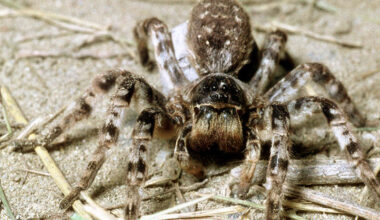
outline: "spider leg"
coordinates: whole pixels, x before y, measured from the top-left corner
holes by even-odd
[[[161,127],[159,123],[161,121],[170,121],[169,117],[162,109],[158,108],[145,108],[140,114],[137,120],[137,122],[133,130],[132,137],[133,141],[131,150],[129,156],[126,184],[127,186],[127,198],[128,196],[127,205],[125,208],[125,219],[137,219],[139,215],[139,209],[141,200],[140,191],[141,191],[148,173],[148,169],[149,153],[150,144],[153,134],[155,127]]]
[[[267,89],[271,76],[274,72],[279,62],[280,55],[284,50],[285,44],[287,40],[286,34],[280,31],[270,32],[265,41],[264,47],[262,51],[262,57],[260,62],[259,67],[255,74],[249,83],[251,88],[254,88],[255,94],[259,95],[263,94]]]
[[[145,100],[150,108],[146,108],[140,113],[132,135],[133,142],[128,165],[127,185],[131,187],[127,193],[133,194],[133,198],[136,198],[133,208],[129,207],[127,214],[131,216],[138,215],[139,194],[134,195],[136,188],[139,188],[140,181],[145,180],[146,170],[147,153],[148,147],[147,143],[151,138],[156,127],[157,128],[168,129],[171,124],[171,121],[164,111],[165,97],[148,85],[142,78],[138,77],[127,71],[123,71],[121,79],[117,79],[117,87],[109,106],[107,119],[101,130],[98,145],[82,175],[80,181],[70,194],[65,197],[60,203],[60,207],[64,209],[70,206],[75,199],[79,196],[80,192],[88,188],[93,181],[98,171],[106,158],[106,153],[109,148],[116,144],[122,124],[122,112],[129,104],[134,96],[141,105]]]
[[[235,182],[231,182],[229,187],[234,195],[236,195],[240,198],[244,198],[244,197],[248,192],[251,185],[251,181],[254,175],[255,171],[256,165],[260,158],[261,144],[260,140],[256,134],[257,133],[250,129],[247,133],[247,137],[245,153],[245,160],[244,160],[239,179],[238,184],[235,188]]]
[[[140,61],[143,65],[149,65],[150,61],[149,60],[149,54],[147,45],[148,37],[149,35],[154,46],[154,50],[157,64],[160,70],[161,76],[166,86],[167,91],[169,91],[175,87],[185,85],[188,81],[178,63],[176,59],[172,40],[171,35],[166,25],[160,20],[156,18],[149,18],[137,24],[134,30],[134,35],[138,45],[138,50]]]
[[[271,102],[277,101],[282,102],[286,102],[292,99],[297,94],[299,89],[303,87],[307,82],[312,81],[317,84],[323,87],[327,91],[330,98],[340,105],[348,116],[350,120],[353,124],[357,126],[361,126],[365,125],[365,119],[359,112],[348,95],[346,90],[342,83],[335,78],[328,68],[321,64],[315,63],[307,63],[299,66],[288,74],[287,76],[280,81],[278,83],[265,93],[265,98]]]
[[[365,154],[359,144],[357,139],[353,133],[347,120],[344,113],[342,111],[334,102],[328,99],[319,97],[304,97],[295,100],[288,103],[288,108],[290,113],[297,112],[308,112],[312,113],[316,108],[321,108],[324,115],[331,129],[337,140],[341,150],[346,152],[347,159],[352,163],[356,170],[358,176],[362,178],[364,183],[380,198],[380,184],[365,158]]]
[[[89,117],[91,113],[93,108],[96,104],[96,99],[99,94],[106,93],[115,85],[118,78],[122,77],[124,71],[118,70],[113,70],[97,75],[94,79],[91,86],[79,98],[69,105],[67,112],[61,121],[58,122],[57,125],[48,130],[47,133],[40,138],[32,140],[22,139],[14,141],[14,151],[28,151],[32,149],[37,146],[46,146],[48,145],[64,132],[69,129],[73,126],[78,122]]]
[[[285,106],[276,104],[273,104],[269,107],[272,108],[272,122],[271,124],[273,136],[272,137],[272,143],[270,151],[270,155],[269,164],[267,170],[265,187],[267,190],[267,198],[265,203],[266,207],[266,219],[281,219],[281,211],[283,196],[283,188],[287,171],[289,159],[290,142],[289,137],[289,114]]]
[[[193,175],[199,179],[202,179],[204,176],[204,168],[202,164],[200,162],[193,159],[191,157],[189,154],[187,147],[187,141],[186,139],[189,133],[191,132],[192,128],[191,124],[186,124],[180,132],[180,134],[178,138],[177,139],[174,152],[174,155],[178,162],[180,163],[181,169]]]

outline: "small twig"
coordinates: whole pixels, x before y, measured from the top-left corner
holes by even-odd
[[[44,165],[61,191],[64,195],[68,195],[71,191],[71,187],[65,178],[63,174],[54,161],[50,156],[46,148],[39,146],[35,147],[35,151],[42,161]],[[9,108],[9,112],[18,123],[23,123],[27,124],[28,122],[22,113],[16,102],[12,97],[9,92],[5,87],[1,87],[1,91],[4,98],[5,95],[6,99],[4,101]],[[74,202],[73,207],[74,210],[85,219],[93,219],[84,211],[82,202],[78,200]],[[36,137],[33,134],[28,137],[32,139]]]
[[[201,182],[198,182],[188,186],[183,186],[179,187],[180,191],[183,193],[184,193],[196,190],[205,185],[208,181],[208,179],[206,179]],[[176,189],[173,186],[171,189],[165,190],[167,191],[157,193],[153,195],[144,197],[143,200],[148,200],[164,194],[175,192]]]
[[[315,39],[340,45],[342,46],[354,48],[361,48],[363,47],[361,43],[356,42],[352,42],[341,40],[329,35],[324,35],[320,34],[310,31],[299,28],[288,24],[282,23],[275,21],[274,20],[271,24],[273,27],[292,34],[298,34],[306,36]]]
[[[13,132],[12,128],[8,119],[7,109],[6,111],[5,107],[2,102],[1,91],[0,92],[0,105],[2,113],[5,123],[7,131],[7,133],[0,137],[0,143],[5,141],[9,139],[12,136]]]
[[[103,211],[102,209],[98,209],[98,207],[95,207],[91,205],[86,204],[85,206],[84,204],[84,210],[89,213],[89,214],[97,219],[106,220],[119,220],[119,219],[113,216],[108,213]]]
[[[361,81],[375,74],[380,72],[380,68],[377,69],[363,73],[364,74],[358,74],[357,80],[360,80]]]
[[[154,214],[141,217],[141,220],[144,220],[157,219],[159,216],[177,211],[187,207],[191,206],[208,199],[212,197],[212,195],[208,195],[197,199],[195,199],[191,201],[177,205],[173,207],[167,209],[156,213]]]
[[[334,209],[322,207],[318,205],[305,203],[285,200],[284,202],[283,200],[283,205],[286,207],[301,211],[312,212],[328,213],[335,214],[342,214],[342,212],[340,212]]]
[[[85,205],[85,210],[93,216],[96,217],[100,215],[103,217],[98,219],[111,220],[117,219],[114,216],[109,213],[98,204],[89,196],[87,192],[83,191],[80,194],[83,199],[88,203],[88,207],[87,209]]]
[[[1,98],[2,96],[2,101],[7,107],[7,109],[9,113],[14,119],[17,123],[19,123],[23,125],[27,125],[29,123],[20,109],[17,103],[9,91],[5,86],[1,86],[0,88]]]
[[[24,8],[20,6],[15,6],[13,3],[6,0],[0,0],[0,4],[2,4],[14,10],[16,14],[31,17],[45,22],[72,32],[96,35],[102,35],[115,42],[122,46],[128,56],[133,59],[133,52],[129,47],[135,45],[126,39],[117,36],[110,31],[108,27],[99,25],[98,24],[72,17],[58,14],[35,10],[34,9]]]
[[[10,219],[15,220],[16,220],[16,219],[9,204],[3,189],[1,183],[1,178],[0,181],[0,197],[1,201],[3,204],[7,214]]]
[[[355,131],[375,131],[380,130],[380,127],[362,127],[358,128],[354,128]]]
[[[320,160],[290,160],[289,165],[287,176],[287,181],[292,184],[299,185],[325,185],[348,184],[354,184],[363,183],[361,179],[357,176],[353,165],[346,160],[342,159],[330,158],[332,159]],[[256,167],[254,176],[255,178],[253,184],[261,184],[265,182],[266,173],[268,162],[266,161],[259,161]],[[380,158],[372,158],[367,160],[373,170],[380,162]],[[234,169],[241,169],[241,167],[238,167]],[[239,171],[235,172],[239,174]]]
[[[255,203],[250,201],[238,199],[227,197],[217,195],[209,194],[202,194],[198,193],[199,195],[204,196],[209,195],[211,199],[227,202],[235,204],[237,204],[250,207],[256,209],[261,210],[265,210],[265,206],[260,204]],[[300,220],[305,220],[305,219],[293,213],[285,213],[285,217],[286,216],[293,219]]]
[[[332,13],[336,13],[338,10],[337,8],[331,5],[324,1],[319,0],[299,0],[297,1],[307,3],[309,4],[313,2],[314,1],[315,1],[313,4],[316,8]]]
[[[50,34],[52,33],[46,34],[48,33],[38,34],[36,35],[23,37],[16,40],[15,39],[15,44],[20,44],[29,42],[35,40],[39,40],[48,39],[64,37],[70,36],[76,33],[68,32],[63,32],[65,33]]]
[[[31,9],[26,8],[12,1],[4,0],[0,0],[0,4],[1,4],[7,7],[15,10],[21,13],[22,14],[33,17],[42,18],[48,18],[64,22],[86,27],[97,30],[107,30],[108,28],[98,25],[98,24],[86,21],[76,18],[68,16],[58,14],[54,13],[50,13],[37,10]]]
[[[188,186],[183,186],[179,187],[182,193],[188,192],[196,190],[205,185],[208,181],[208,179],[206,179],[201,182],[198,182]],[[175,189],[173,186],[172,188],[163,192],[157,193],[153,195],[147,196],[142,199],[143,201],[152,199],[153,198],[164,195],[164,194],[171,193],[175,191]],[[118,205],[106,207],[107,210],[110,210],[122,208],[126,206],[126,204],[120,204]]]
[[[215,219],[215,217],[219,216],[232,214],[237,213],[241,213],[245,211],[246,209],[241,206],[231,206],[233,207],[229,207],[214,209],[207,210],[201,211],[191,212],[172,214],[166,214],[159,216],[158,216],[154,219],[156,220],[177,219],[194,219],[192,220],[199,219]],[[144,219],[144,218],[145,217],[141,218]]]
[[[288,196],[292,196],[309,201],[315,203],[332,208],[336,209],[343,212],[348,213],[354,216],[359,216],[368,219],[380,220],[380,212],[376,211],[376,210],[365,207],[363,207],[358,204],[346,201],[342,201],[329,195],[323,194],[314,190],[303,188],[285,185],[284,191]]]
[[[24,52],[16,55],[17,60],[18,59],[22,59],[43,58],[60,58],[65,57],[63,58],[84,59],[109,59],[123,57],[127,57],[132,58],[129,52],[118,53],[108,54],[102,54],[82,53],[76,53],[60,51],[56,52],[56,51],[45,52],[41,51],[34,51],[32,52]]]
[[[18,169],[14,171],[20,171],[30,173],[39,175],[44,176],[48,176],[48,177],[52,176],[48,173],[40,171],[33,170],[27,169]]]
[[[28,136],[33,132],[37,130],[37,129],[40,130],[46,126],[47,124],[51,122],[66,110],[68,106],[68,104],[66,104],[56,112],[53,114],[49,114],[48,116],[44,117],[39,117],[34,120],[25,127],[20,133],[17,137],[16,139],[24,139]]]

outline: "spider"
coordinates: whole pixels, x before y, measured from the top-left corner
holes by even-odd
[[[148,41],[152,41],[157,65],[164,84],[163,92],[156,90],[140,77],[126,70],[113,70],[97,75],[88,89],[73,105],[64,118],[45,135],[35,141],[24,141],[23,146],[32,145],[47,145],[77,122],[89,117],[99,94],[110,92],[115,87],[109,104],[108,115],[100,133],[98,146],[89,161],[78,184],[74,188],[60,203],[61,208],[68,208],[82,191],[90,186],[106,157],[107,150],[117,143],[120,129],[122,125],[122,114],[132,101],[137,101],[140,112],[132,133],[132,144],[129,148],[127,175],[128,200],[125,209],[125,219],[134,219],[138,218],[141,199],[140,192],[147,176],[150,144],[153,137],[177,136],[174,155],[183,170],[200,178],[204,175],[202,162],[192,157],[190,152],[199,152],[205,155],[210,155],[217,151],[228,154],[241,153],[245,158],[237,185],[231,185],[232,192],[242,198],[247,192],[263,147],[269,143],[270,153],[265,186],[267,193],[265,214],[267,219],[280,219],[283,197],[282,188],[286,177],[291,145],[289,135],[290,115],[303,113],[312,114],[317,110],[321,110],[338,142],[341,151],[346,152],[347,159],[353,164],[364,183],[380,197],[380,185],[366,160],[365,155],[351,129],[350,121],[357,126],[365,125],[365,121],[349,97],[342,83],[338,81],[324,65],[316,63],[309,63],[298,66],[272,87],[268,88],[269,80],[274,73],[287,39],[286,35],[280,31],[274,31],[268,34],[260,54],[251,32],[249,17],[236,0],[203,0],[192,9],[190,20],[170,32],[165,24],[157,18],[150,18],[138,23],[134,30],[140,62],[150,70],[154,62],[149,58]],[[308,81],[319,85],[327,91],[330,99],[313,96],[294,99],[295,95]],[[259,60],[255,73],[248,82],[241,81],[239,75],[244,67],[253,59]]]

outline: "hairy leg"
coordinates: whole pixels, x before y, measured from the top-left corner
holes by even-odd
[[[186,124],[180,132],[180,134],[176,142],[174,153],[175,158],[177,159],[180,164],[182,170],[193,175],[199,179],[202,179],[204,176],[204,168],[202,164],[200,162],[193,159],[191,157],[189,154],[187,147],[187,137],[190,132],[191,132],[192,128],[191,124]]]
[[[250,81],[250,85],[256,93],[258,95],[263,94],[267,89],[271,76],[274,72],[278,64],[281,53],[284,51],[285,44],[287,39],[286,34],[280,31],[272,32],[268,35],[263,48],[261,56],[261,61],[260,61],[258,70]]]
[[[125,71],[119,70],[113,70],[97,75],[94,79],[91,86],[87,89],[83,95],[79,98],[69,105],[67,112],[63,118],[57,124],[57,125],[49,129],[45,135],[40,138],[33,140],[14,140],[14,151],[28,151],[32,150],[35,146],[47,146],[59,136],[67,130],[74,126],[78,122],[89,117],[91,113],[93,108],[95,107],[97,98],[99,94],[103,94],[109,92],[119,79],[124,77]]]
[[[267,189],[267,198],[265,203],[266,209],[266,219],[281,219],[281,212],[283,196],[283,188],[287,171],[289,159],[290,144],[289,135],[289,114],[285,106],[274,104],[270,106],[272,109],[272,121],[271,125],[272,129],[272,143],[270,153],[269,165],[267,169],[265,188]]]
[[[188,82],[179,65],[176,59],[174,51],[173,44],[170,33],[166,25],[160,20],[156,18],[149,18],[137,24],[134,30],[134,35],[137,42],[138,47],[138,51],[141,63],[146,66],[152,63],[149,59],[149,52],[147,47],[149,36],[150,36],[153,44],[155,53],[156,61],[160,70],[161,76],[165,82],[167,91],[169,91],[177,86],[181,86]]]
[[[108,110],[108,117],[101,130],[99,142],[98,146],[91,156],[87,166],[84,171],[81,177],[80,181],[74,188],[60,203],[60,209],[67,209],[78,197],[80,192],[86,189],[90,186],[94,179],[98,171],[105,160],[106,152],[111,146],[115,144],[118,138],[121,125],[121,121],[120,116],[122,112],[122,108],[118,107],[112,103]]]
[[[325,98],[317,97],[304,97],[295,100],[288,103],[288,108],[290,113],[302,113],[304,112],[312,114],[315,109],[320,108],[325,116],[330,127],[337,140],[341,150],[345,152],[348,160],[353,164],[356,170],[358,176],[362,178],[364,183],[368,186],[370,190],[380,198],[380,184],[375,175],[366,161],[365,154],[359,144],[357,139],[353,133],[344,113],[342,111],[334,102]]]
[[[125,219],[137,219],[139,215],[139,209],[141,201],[141,197],[140,192],[145,182],[146,178],[148,174],[149,149],[155,126],[159,126],[157,122],[162,121],[170,121],[169,117],[162,109],[156,108],[147,108],[142,111],[139,116],[136,124],[133,130],[132,137],[132,147],[130,150],[128,161],[127,179],[126,180],[128,200],[127,201],[127,205],[125,208]]]
[[[104,161],[106,151],[117,142],[120,128],[122,123],[121,114],[123,109],[128,106],[134,96],[141,104],[144,100],[149,105],[159,109],[163,109],[166,102],[165,97],[163,96],[157,91],[152,88],[141,78],[127,71],[120,72],[121,77],[114,80],[117,85],[116,90],[110,102],[107,119],[102,129],[100,134],[98,147],[93,154],[88,165],[85,170],[81,178],[79,183],[70,194],[63,199],[60,205],[61,208],[66,208],[71,205],[74,200],[78,197],[80,191],[87,189],[91,184]],[[144,122],[144,112],[149,110],[143,110],[138,120],[135,130]],[[167,118],[163,118],[157,117],[159,122],[158,125],[166,125],[172,122],[164,123],[167,122]],[[139,137],[139,135],[134,130],[134,136]],[[134,138],[134,144],[137,143]],[[106,87],[98,87],[102,89]],[[153,132],[154,126],[151,128]]]
[[[229,184],[229,188],[234,196],[238,196],[240,198],[244,198],[248,193],[251,186],[251,182],[255,172],[256,165],[260,158],[261,148],[261,143],[259,139],[256,134],[256,132],[250,129],[247,133],[247,137],[245,153],[245,159],[243,163],[239,179],[237,185],[234,181]]]
[[[328,93],[329,97],[341,106],[345,112],[349,117],[350,121],[356,126],[361,126],[365,125],[365,118],[361,115],[348,95],[346,90],[342,83],[335,78],[329,70],[328,68],[321,64],[315,63],[307,63],[299,66],[288,74],[287,76],[280,81],[267,92],[265,94],[265,98],[271,102],[277,101],[280,102],[286,102],[290,100],[296,96],[300,88],[302,88],[307,82],[311,81],[323,87]]]

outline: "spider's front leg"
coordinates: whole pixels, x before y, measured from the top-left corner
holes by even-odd
[[[128,200],[128,206],[126,209],[126,216],[131,219],[137,218],[138,214],[139,204],[141,200],[138,192],[141,185],[144,181],[147,170],[148,151],[149,147],[148,143],[151,139],[155,128],[168,129],[172,128],[172,122],[163,110],[166,100],[164,96],[150,86],[141,78],[136,76],[129,72],[124,71],[121,78],[117,80],[117,88],[113,96],[109,107],[107,119],[101,130],[98,147],[92,155],[88,164],[82,175],[80,181],[70,194],[63,199],[60,204],[60,208],[68,208],[78,197],[81,191],[87,189],[91,184],[105,159],[106,151],[117,142],[122,121],[121,115],[124,108],[128,106],[133,96],[140,99],[138,103],[146,102],[149,107],[144,109],[139,116],[133,132],[133,141],[131,150],[129,157],[127,181],[128,189],[128,194],[132,200]]]
[[[267,189],[267,196],[265,204],[266,206],[266,219],[281,219],[281,212],[283,196],[283,188],[288,167],[290,146],[289,131],[289,115],[288,111],[285,106],[277,104],[273,104],[269,107],[272,109],[272,118],[271,122],[272,138],[272,142],[270,151],[270,155],[269,164],[267,169],[266,178],[265,188]]]
[[[289,114],[285,106],[278,104],[273,104],[261,110],[262,114],[254,116],[248,124],[250,128],[247,139],[246,154],[246,158],[243,164],[238,184],[232,183],[232,193],[236,194],[240,197],[244,197],[249,190],[255,170],[256,164],[260,160],[261,144],[263,142],[271,141],[270,157],[269,164],[267,169],[265,186],[267,190],[267,198],[265,203],[266,207],[266,219],[281,219],[281,212],[283,196],[283,186],[287,172],[289,157],[290,142],[289,137]]]
[[[119,70],[113,70],[97,75],[94,79],[91,86],[86,90],[84,94],[79,98],[69,105],[67,112],[63,118],[52,128],[48,130],[46,134],[39,138],[33,140],[23,139],[18,140],[14,140],[13,144],[14,146],[13,151],[21,151],[23,152],[32,150],[35,146],[48,146],[52,142],[59,136],[72,127],[78,122],[87,118],[91,115],[93,107],[97,106],[96,105],[96,101],[99,95],[110,91],[116,83],[116,82],[121,76],[122,78],[125,71]]]
[[[127,205],[125,208],[125,219],[137,219],[139,215],[139,209],[141,200],[140,191],[144,184],[148,171],[149,152],[150,144],[155,128],[164,129],[169,129],[171,125],[171,120],[167,114],[162,109],[155,107],[157,108],[145,108],[140,114],[132,133],[132,147],[129,154],[129,158],[126,183],[127,187],[127,197],[128,195]]]
[[[340,109],[333,101],[323,98],[319,97],[303,97],[289,102],[288,107],[290,113],[298,112],[303,113],[305,112],[311,114],[318,108],[321,108],[324,115],[331,129],[337,140],[341,150],[345,152],[348,160],[352,163],[356,170],[358,176],[361,177],[366,186],[377,195],[377,198],[380,199],[380,183],[366,160],[365,154],[360,146],[356,137],[352,132],[349,124],[346,118],[344,113]]]
[[[229,183],[229,187],[233,196],[237,196],[240,198],[244,198],[247,194],[251,186],[251,182],[255,172],[256,165],[260,158],[261,148],[261,142],[256,134],[253,130],[249,129],[247,133],[247,137],[245,153],[245,158],[238,181],[237,183],[234,179]]]
[[[205,178],[204,177],[205,173],[204,172],[204,168],[202,164],[198,161],[192,159],[188,151],[187,146],[187,138],[192,129],[192,125],[189,123],[184,126],[180,132],[179,136],[177,139],[174,152],[174,155],[180,165],[182,170],[186,171],[188,173],[193,175],[199,179]]]
[[[284,78],[269,90],[265,93],[265,97],[268,101],[273,102],[277,101],[280,102],[285,102],[289,101],[297,95],[299,90],[307,83],[311,81],[315,83],[323,88],[327,91],[330,98],[340,105],[348,116],[350,121],[356,126],[364,126],[366,122],[365,118],[361,115],[350,98],[345,88],[341,82],[336,79],[326,66],[318,63],[308,63],[299,66],[292,71]]]

